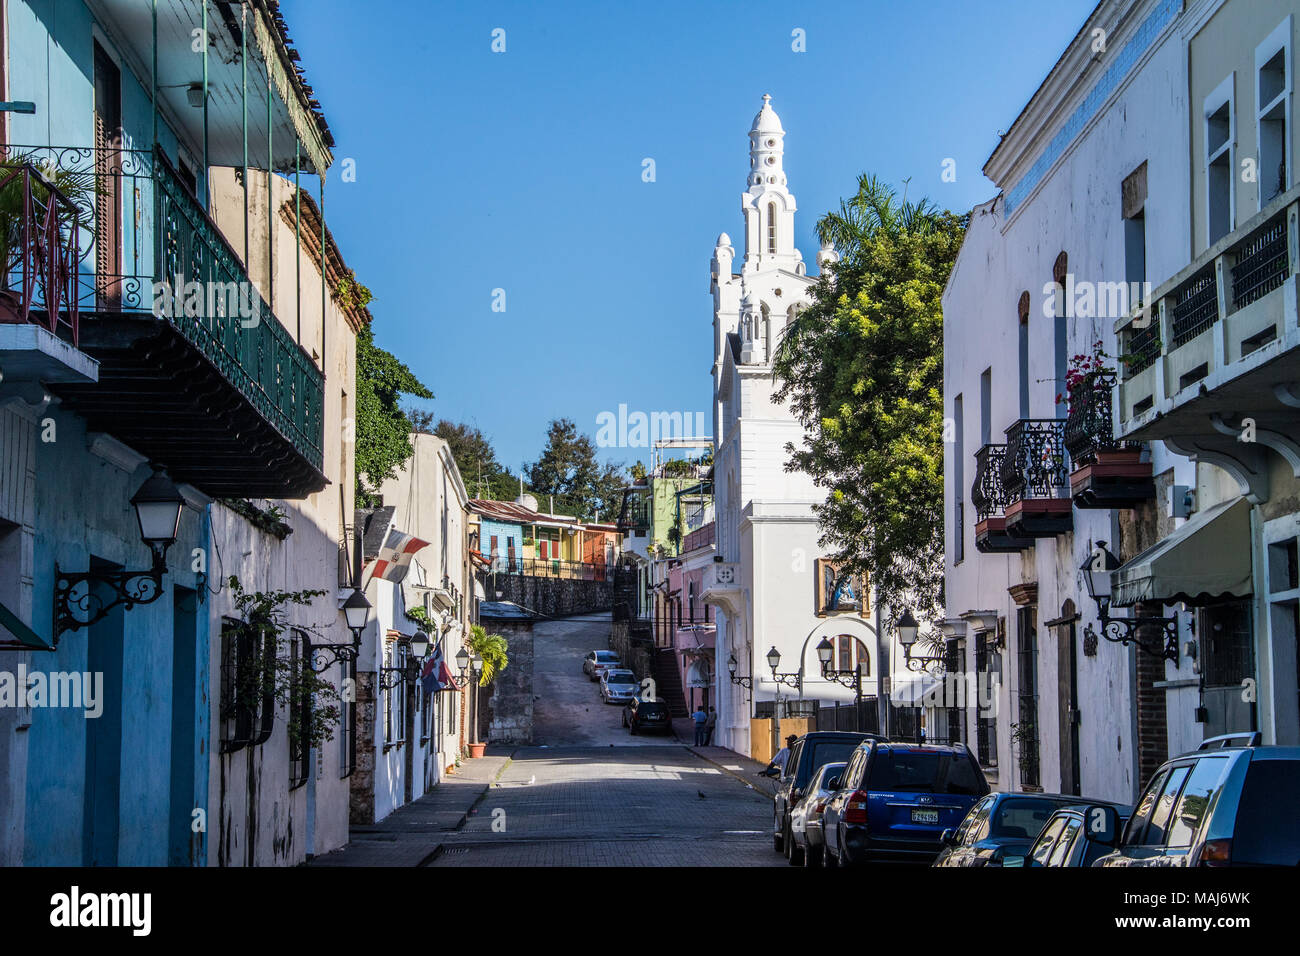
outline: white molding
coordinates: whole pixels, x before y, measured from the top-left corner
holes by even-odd
[[[1237,147],[1237,113],[1235,95],[1235,69],[1203,99],[1200,121],[1203,135],[1202,172],[1205,183],[1205,194],[1203,198],[1205,217],[1205,244],[1207,248],[1233,232],[1236,226],[1236,204],[1235,200],[1237,177],[1236,159]],[[1228,226],[1222,237],[1211,237],[1210,232],[1211,225],[1209,169],[1212,161],[1223,155],[1226,150],[1228,160],[1229,178],[1229,197]],[[1228,135],[1224,145],[1211,152],[1209,122],[1210,117],[1226,104],[1228,108]]]
[[[102,432],[88,432],[87,437],[87,450],[92,454],[108,462],[128,474],[134,473],[141,465],[147,463],[149,459],[110,435]]]
[[[1292,41],[1292,15],[1288,14],[1255,49],[1255,63],[1253,85],[1255,99],[1257,204],[1262,209],[1267,203],[1263,195],[1262,142],[1262,120],[1267,107],[1272,107],[1279,97],[1283,101],[1285,134],[1283,138],[1283,157],[1287,178],[1280,192],[1286,192],[1294,182],[1292,163],[1293,118],[1292,111],[1294,83]],[[1280,51],[1284,51],[1284,84],[1282,92],[1267,104],[1263,103],[1259,84],[1261,67]]]

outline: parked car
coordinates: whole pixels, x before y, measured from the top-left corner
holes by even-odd
[[[634,699],[641,685],[632,670],[607,668],[602,673],[600,687],[601,696],[606,704],[615,703],[627,703]]]
[[[1024,855],[1007,855],[1003,866],[1046,867],[1091,867],[1102,856],[1112,851],[1123,826],[1131,814],[1131,808],[1108,804],[1071,806],[1057,811],[1052,815],[1035,841]]]
[[[583,663],[583,671],[593,681],[598,681],[604,669],[611,667],[618,667],[620,663],[617,653],[611,650],[592,650],[585,656]]]
[[[1260,733],[1226,734],[1205,740],[1197,751],[1171,759],[1159,768],[1144,791],[1113,852],[1098,859],[1097,866],[1300,866],[1300,816],[1295,809],[1300,803],[1300,747],[1262,746]]]
[[[623,710],[623,726],[629,728],[631,734],[635,735],[640,731],[655,730],[663,732],[671,732],[671,717],[667,703],[662,700],[642,700],[635,697]]]
[[[824,858],[824,847],[821,816],[827,802],[834,792],[838,776],[847,764],[843,762],[834,762],[823,765],[816,771],[807,788],[807,796],[798,802],[791,812],[791,837],[794,847],[799,849],[805,867],[820,867]],[[795,858],[792,852],[791,861]]]
[[[933,865],[937,867],[960,867],[999,866],[1007,856],[1024,857],[1053,814],[1061,808],[1086,803],[1108,803],[1070,795],[1013,793],[990,793],[974,804],[957,828],[943,831],[940,837],[943,848]]]
[[[872,861],[895,861],[931,864],[943,848],[940,838],[945,829],[957,827],[973,805],[990,790],[978,762],[963,744],[931,745],[897,742],[866,741],[853,752],[839,780],[840,787],[822,812],[827,865],[856,864]]]
[[[865,739],[883,739],[871,734],[834,731],[817,731],[806,734],[794,743],[782,774],[779,778],[774,796],[773,824],[772,829],[774,849],[785,854],[795,865],[802,864],[802,850],[787,838],[791,830],[790,812],[803,797],[817,769],[827,763],[845,761]]]

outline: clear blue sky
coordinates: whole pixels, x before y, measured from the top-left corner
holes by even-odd
[[[326,195],[328,220],[349,264],[373,291],[376,340],[402,358],[434,391],[437,415],[481,427],[510,468],[537,457],[548,421],[564,415],[593,436],[602,410],[692,410],[710,414],[712,342],[708,262],[719,231],[742,243],[740,201],[748,165],[748,129],[767,92],[786,129],[785,168],[798,205],[796,242],[814,269],[816,219],[854,190],[857,174],[868,171],[954,210],[967,210],[996,191],[979,169],[1093,7],[1094,0],[899,3],[894,0],[835,2],[474,3],[421,0],[283,0],[286,21],[338,143]],[[613,461],[649,460],[647,449],[603,452]],[[344,158],[356,160],[356,182],[339,181]],[[942,161],[956,159],[956,183],[941,182]],[[491,52],[493,29],[506,30],[506,53]],[[642,182],[642,159],[655,159],[657,181]],[[795,28],[806,33],[806,53],[790,49]],[[506,312],[491,311],[496,288],[506,290]]]

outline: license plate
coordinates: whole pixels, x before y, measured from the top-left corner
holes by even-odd
[[[932,809],[914,809],[911,813],[911,818],[913,823],[937,824],[939,821],[939,811]]]

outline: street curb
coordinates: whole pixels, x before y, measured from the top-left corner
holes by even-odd
[[[701,753],[692,746],[685,746],[685,749],[692,753],[700,759],[716,767],[724,773],[732,777],[756,792],[761,794],[763,793],[746,778],[709,757]]]

